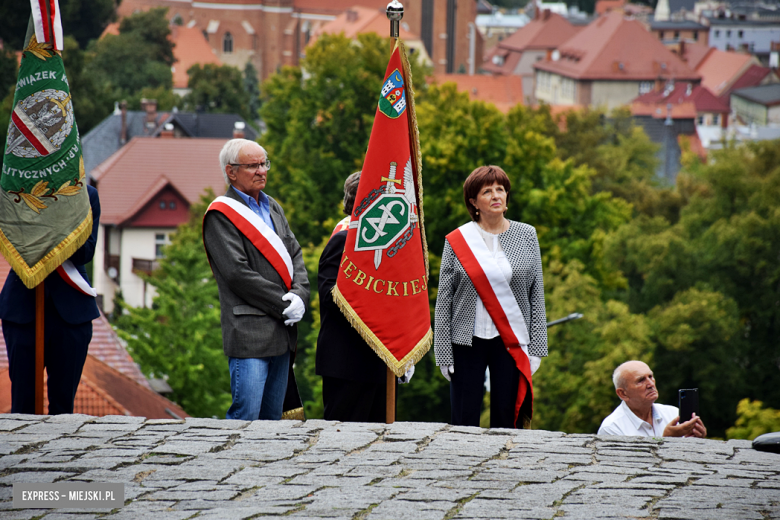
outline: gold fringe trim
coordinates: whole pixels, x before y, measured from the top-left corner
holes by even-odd
[[[75,253],[88,239],[92,229],[92,211],[90,207],[86,217],[76,229],[72,232],[32,267],[28,265],[17,250],[0,229],[0,251],[28,289],[32,289],[42,282],[52,272]]]
[[[403,66],[403,71],[407,85],[407,105],[410,137],[412,137],[410,145],[411,151],[415,158],[417,177],[418,199],[418,206],[420,233],[422,244],[424,259],[426,276],[430,277],[429,266],[427,241],[424,226],[423,195],[422,168],[422,158],[419,143],[419,130],[416,117],[416,112],[414,98],[414,88],[411,70],[404,44],[399,38],[396,42],[396,46],[400,48],[400,53]]]
[[[417,363],[427,353],[431,346],[433,337],[433,333],[430,327],[423,337],[407,355],[398,362],[395,357],[383,344],[358,315],[340,291],[336,284],[331,291],[334,301],[345,316],[347,320],[358,332],[361,336],[397,377],[402,377],[409,367]]]
[[[298,408],[293,409],[283,412],[281,419],[284,420],[297,420],[304,421],[305,419],[304,410],[303,406]]]

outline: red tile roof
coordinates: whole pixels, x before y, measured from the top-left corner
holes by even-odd
[[[681,57],[691,69],[696,70],[701,61],[706,58],[709,53],[717,49],[713,47],[710,47],[701,43],[691,43],[685,42],[684,46],[684,50]]]
[[[323,34],[338,34],[343,33],[348,38],[354,38],[359,34],[374,32],[384,37],[389,36],[389,23],[385,11],[385,6],[380,9],[358,6],[351,6],[334,19],[320,26],[312,36],[309,42],[310,46],[316,41],[317,37]],[[419,36],[404,29],[402,25],[399,29],[399,35],[402,40],[418,40]]]
[[[756,58],[751,55],[727,51],[722,51],[713,48],[701,62],[697,65],[696,70],[702,77],[701,83],[709,89],[714,95],[719,97],[723,95],[731,86],[735,82],[754,64],[759,64]]]
[[[505,113],[514,106],[523,102],[522,78],[518,76],[495,76],[455,74],[435,74],[432,79],[433,83],[442,84],[448,82],[455,83],[459,92],[468,92],[472,101],[478,100],[494,104],[500,110]]]
[[[173,88],[187,88],[188,82],[187,69],[196,64],[208,64],[223,65],[216,55],[200,29],[196,27],[187,27],[172,25],[171,39],[175,45],[173,54],[176,61],[173,66]]]
[[[758,65],[751,65],[738,79],[731,84],[729,88],[724,91],[720,99],[724,103],[730,106],[730,94],[738,89],[752,87],[762,85],[770,74],[775,76],[766,82],[778,82],[777,74],[769,68]]]
[[[699,81],[700,75],[693,71],[677,56],[669,50],[638,21],[626,19],[621,12],[612,12],[595,20],[559,47],[560,57],[557,61],[536,62],[535,68],[575,79],[650,81],[660,78],[671,78],[684,81]]]
[[[185,418],[189,416],[182,408],[148,388],[140,385],[90,354],[87,357],[74,401],[74,413],[78,413],[97,416],[112,415],[126,415],[160,419]],[[0,413],[9,413],[11,409],[11,383],[8,368],[0,369]],[[48,411],[48,397],[44,391],[44,411]],[[47,377],[44,371],[44,386]]]
[[[637,115],[649,115],[657,113],[657,108],[661,109],[662,117],[666,116],[666,104],[679,105],[692,102],[697,113],[715,113],[726,114],[730,112],[729,106],[712,94],[707,88],[700,85],[693,86],[685,82],[677,82],[673,89],[653,91],[638,97],[632,102],[632,114]]]
[[[172,186],[191,204],[197,201],[207,188],[212,188],[216,194],[222,194],[225,189],[224,177],[219,168],[218,155],[227,139],[205,139],[199,138],[177,139],[161,139],[136,137],[92,171],[101,197],[101,224],[121,224],[141,210],[148,200],[167,185]]]
[[[530,22],[516,31],[485,54],[481,69],[494,74],[512,74],[524,51],[529,50],[551,50],[556,48],[580,31],[582,28],[571,24],[568,20],[557,14],[545,11],[541,17]],[[504,56],[504,64],[496,65],[491,61],[494,55]]]

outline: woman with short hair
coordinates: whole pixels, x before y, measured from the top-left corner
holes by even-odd
[[[436,305],[434,344],[436,363],[450,383],[453,425],[479,426],[485,370],[489,367],[491,388],[490,427],[521,428],[531,420],[533,395],[531,376],[547,353],[546,316],[541,258],[535,227],[505,219],[511,184],[507,175],[499,166],[483,166],[474,170],[465,181],[463,189],[465,204],[473,220],[447,235],[442,256]]]

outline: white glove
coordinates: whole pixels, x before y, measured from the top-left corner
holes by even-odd
[[[443,365],[439,367],[442,374],[448,381],[451,381],[451,376],[454,372],[454,365]]]
[[[540,366],[542,359],[541,357],[535,356],[529,356],[529,359],[531,371],[532,375],[537,371]]]
[[[402,377],[398,377],[398,383],[403,384],[409,383],[415,371],[415,367],[413,364],[405,373]]]
[[[301,320],[305,312],[305,306],[303,300],[296,294],[288,291],[282,298],[283,301],[290,301],[289,306],[281,313],[288,318],[284,323],[288,326],[295,324]]]

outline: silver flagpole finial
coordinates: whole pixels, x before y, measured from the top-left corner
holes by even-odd
[[[399,32],[400,22],[403,17],[404,11],[403,5],[397,0],[393,0],[387,5],[386,14],[390,22],[390,37],[395,38],[399,38]]]

